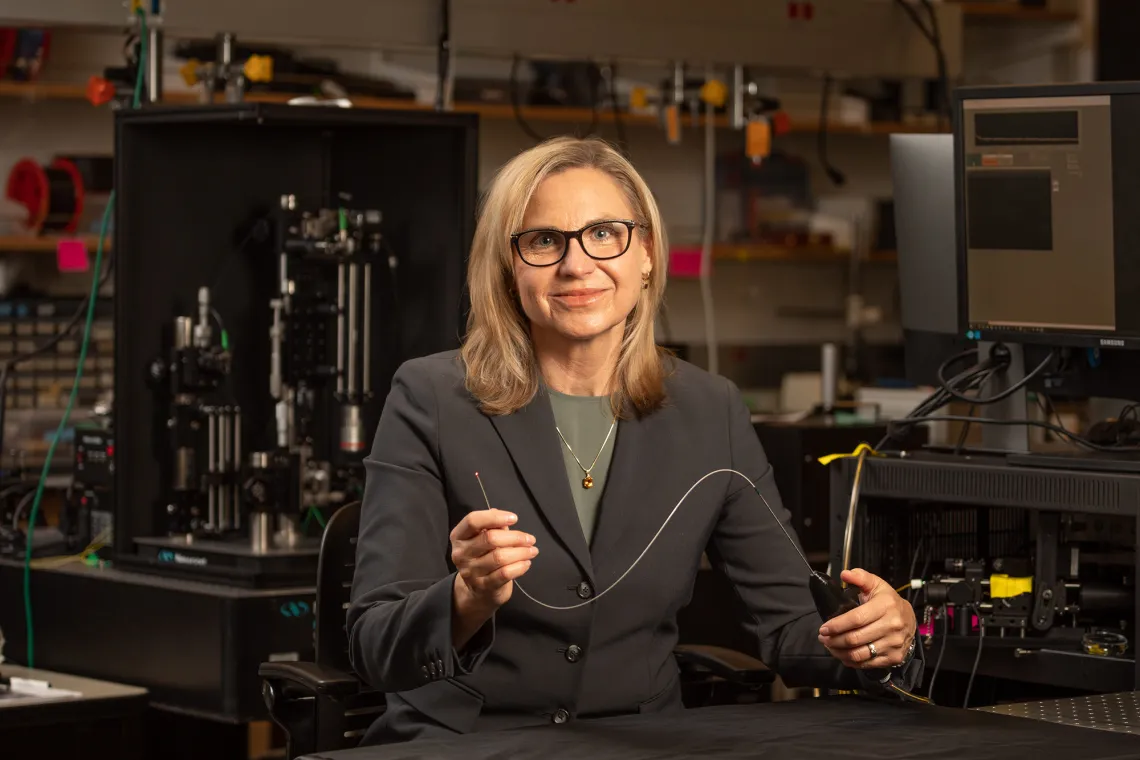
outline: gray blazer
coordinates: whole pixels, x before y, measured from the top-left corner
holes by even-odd
[[[492,505],[518,514],[517,528],[535,535],[540,552],[520,584],[534,598],[556,607],[578,604],[609,588],[641,553],[684,493],[702,476],[715,468],[736,468],[756,482],[791,531],[787,512],[780,503],[770,467],[736,386],[684,362],[670,359],[666,407],[641,419],[620,420],[593,544],[588,545],[577,517],[548,398],[540,393],[527,407],[509,416],[484,415],[464,387],[462,366],[455,351],[407,361],[395,375],[369,457],[348,625],[351,661],[359,676],[388,695],[389,708],[364,738],[367,743],[679,708],[681,700],[675,657],[678,611],[689,602],[703,551],[730,580],[748,610],[756,655],[791,685],[860,689],[866,681],[831,657],[816,637],[821,623],[808,591],[806,569],[763,504],[744,480],[727,472],[710,477],[692,492],[636,568],[598,601],[572,610],[550,610],[534,603],[517,590],[460,654],[451,645],[452,583],[449,532],[469,510],[485,508],[475,472],[479,471]]]

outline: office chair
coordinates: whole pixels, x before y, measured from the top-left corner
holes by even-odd
[[[307,754],[351,748],[384,710],[384,694],[373,690],[354,675],[349,660],[345,620],[351,592],[361,505],[358,501],[341,508],[329,520],[322,539],[318,563],[314,662],[267,662],[260,665],[259,674],[263,680],[263,696],[272,720],[286,732],[288,760]],[[748,698],[759,699],[775,677],[760,661],[723,647],[684,645],[673,650],[681,669],[682,689],[687,708]]]

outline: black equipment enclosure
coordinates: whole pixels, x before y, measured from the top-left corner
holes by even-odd
[[[458,347],[468,303],[464,284],[467,252],[473,233],[477,186],[477,117],[471,115],[248,103],[154,108],[116,113],[116,208],[114,241],[115,325],[116,555],[133,554],[136,537],[163,535],[165,524],[160,483],[165,454],[154,423],[164,415],[147,380],[150,366],[170,345],[174,317],[195,314],[198,287],[211,287],[213,304],[230,335],[233,360],[231,390],[244,415],[242,452],[272,448],[275,410],[269,392],[271,305],[278,283],[273,217],[284,195],[294,195],[300,208],[348,206],[381,210],[385,247],[397,266],[373,266],[371,282],[371,371],[375,393],[363,409],[366,453],[395,370],[407,358]],[[337,421],[331,392],[317,402],[331,410],[315,434],[317,444],[334,451]]]

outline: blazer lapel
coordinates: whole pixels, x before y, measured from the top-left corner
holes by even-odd
[[[529,405],[512,414],[493,416],[491,420],[536,504],[553,532],[562,542],[592,582],[593,570],[590,553],[571,493],[559,442],[555,432],[555,421],[548,398],[540,391]]]
[[[670,444],[668,436],[662,437],[662,432],[655,429],[660,413],[644,418],[623,419],[618,424],[614,454],[606,477],[607,481],[600,503],[598,521],[591,548],[599,584],[604,588],[614,581],[637,557],[660,525],[655,516],[664,508],[666,515],[673,505],[658,504],[662,499],[660,482],[663,478],[656,468],[669,461],[664,452]],[[636,546],[630,545],[631,536],[647,532],[643,542],[639,537]],[[640,522],[654,523],[645,527],[646,531],[635,530]]]

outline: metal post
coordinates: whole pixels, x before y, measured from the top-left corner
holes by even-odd
[[[149,27],[148,34],[146,70],[147,92],[148,102],[157,103],[161,101],[163,88],[163,61],[164,53],[163,49],[164,37],[161,27],[153,24]]]
[[[348,325],[347,368],[347,382],[346,391],[350,398],[355,396],[357,389],[358,324],[358,306],[359,302],[358,287],[358,281],[359,265],[351,262],[348,266],[348,312],[347,319]]]
[[[342,262],[337,265],[337,313],[336,328],[337,336],[336,369],[337,374],[336,389],[337,394],[343,394],[345,389],[345,364],[346,316],[345,312],[346,306],[346,287],[345,283],[346,273],[345,264]]]
[[[250,547],[253,552],[263,554],[269,552],[272,547],[273,538],[272,519],[272,513],[260,511],[253,514],[251,518],[250,529]]]
[[[371,353],[370,349],[371,337],[371,329],[372,267],[370,263],[364,263],[363,268],[363,291],[362,342],[361,379],[361,389],[362,395],[367,396],[371,391],[371,381],[370,377],[371,363]]]
[[[223,480],[228,477],[231,469],[230,464],[232,425],[230,414],[230,408],[221,408],[219,415],[219,444],[218,448],[219,462],[219,474]],[[218,491],[219,495],[219,523],[218,527],[221,532],[231,529],[230,506],[230,491],[223,485],[219,485]]]
[[[733,129],[743,129],[745,125],[745,94],[744,67],[738,63],[733,70],[732,108],[731,119],[731,125]]]
[[[232,496],[233,511],[232,518],[232,527],[239,530],[242,526],[241,506],[241,467],[242,457],[241,434],[241,408],[234,406],[233,411],[233,444],[232,469],[233,473]]]
[[[207,469],[208,479],[212,481],[217,470],[218,451],[217,446],[217,420],[213,408],[206,411],[207,417],[207,444],[208,448]],[[208,525],[210,529],[218,529],[217,498],[217,485],[211,481],[207,487],[208,511]]]

